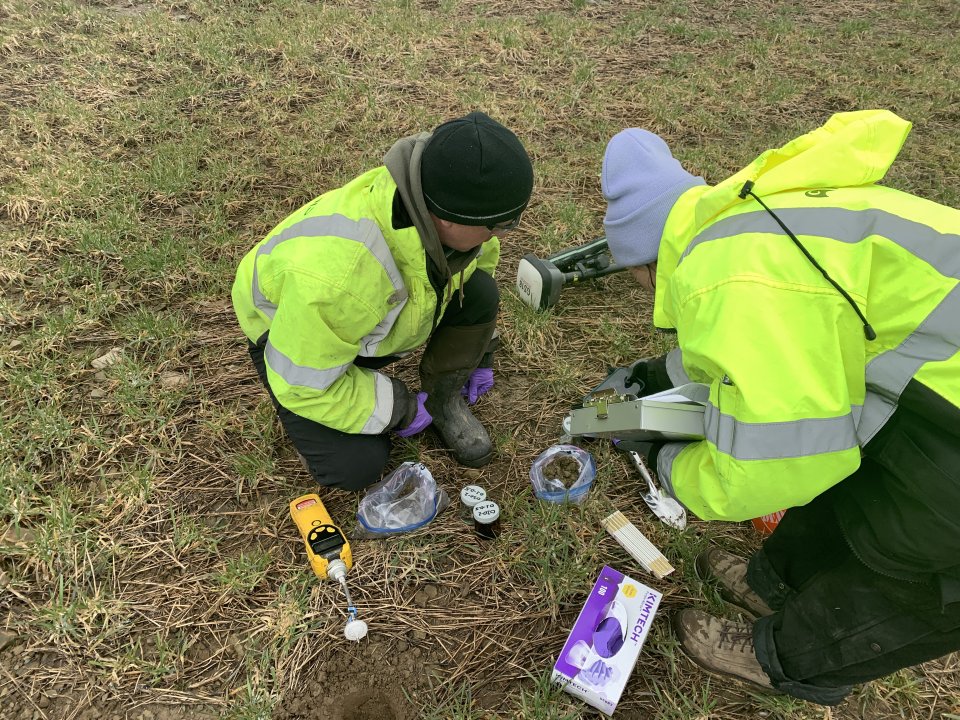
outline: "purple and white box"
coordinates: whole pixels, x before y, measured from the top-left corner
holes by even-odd
[[[613,714],[639,655],[661,600],[662,594],[605,565],[554,666],[552,680],[569,693],[582,699],[593,707],[608,715]]]

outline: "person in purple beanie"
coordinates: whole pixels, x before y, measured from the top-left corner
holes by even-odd
[[[654,296],[653,324],[676,335],[677,348],[664,357],[639,361],[614,376],[636,396],[694,382],[710,386],[702,441],[648,444],[644,451],[664,490],[702,520],[743,521],[788,508],[774,532],[748,560],[713,547],[696,558],[697,572],[751,619],[733,622],[690,607],[674,615],[673,626],[685,653],[702,668],[761,689],[829,705],[840,703],[856,685],[960,650],[960,321],[960,211],[878,184],[904,144],[911,124],[886,110],[834,114],[823,126],[763,154],[738,173],[712,186],[683,169],[661,137],[640,128],[625,129],[607,144],[601,186],[607,203],[605,226],[610,251]]]

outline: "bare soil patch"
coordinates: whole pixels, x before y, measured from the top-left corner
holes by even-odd
[[[303,691],[287,697],[273,716],[275,720],[413,720],[417,715],[415,706],[408,698],[403,688],[414,688],[420,684],[421,667],[427,656],[417,648],[408,648],[403,652],[397,651],[397,643],[390,642],[381,637],[353,647],[345,646],[332,653],[322,664],[323,669],[316,672],[312,680]]]

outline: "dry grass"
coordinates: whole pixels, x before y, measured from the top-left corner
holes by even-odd
[[[516,261],[526,252],[546,253],[599,235],[603,210],[597,177],[605,141],[624,126],[641,125],[661,133],[690,168],[713,182],[838,110],[887,106],[916,124],[889,182],[947,204],[960,205],[958,12],[953,2],[746,2],[533,0],[308,3],[301,0],[59,3],[0,0],[0,417],[0,619],[20,640],[0,656],[0,699],[3,718],[332,718],[377,689],[401,716],[562,718],[588,716],[585,707],[553,692],[542,681],[602,563],[641,574],[598,524],[611,507],[621,508],[665,551],[678,572],[660,584],[667,610],[697,602],[722,610],[717,597],[694,578],[691,558],[710,541],[745,553],[759,542],[748,526],[696,523],[682,535],[655,524],[635,500],[639,483],[623,460],[597,445],[598,484],[586,506],[568,512],[538,506],[527,493],[529,463],[557,438],[564,409],[612,365],[670,347],[650,326],[650,299],[620,275],[567,292],[552,315],[534,315],[509,293]],[[505,535],[494,545],[480,545],[448,511],[423,531],[388,543],[357,542],[351,587],[372,634],[360,649],[341,641],[342,603],[333,587],[317,585],[306,567],[286,503],[310,487],[255,378],[226,298],[235,265],[246,249],[292,208],[377,162],[395,138],[480,107],[515,129],[533,154],[538,178],[533,206],[505,247],[500,280],[504,296],[496,389],[477,406],[498,444],[499,457],[479,479],[505,505]],[[646,648],[650,671],[632,678],[618,718],[937,718],[960,714],[960,672],[956,655],[867,685],[839,709],[757,697],[705,677],[681,656],[665,623],[659,621]],[[429,435],[397,446],[396,461],[419,457],[452,494],[466,477]],[[335,518],[352,527],[356,498],[332,492],[325,497]],[[115,347],[120,361],[99,371],[90,364]],[[399,369],[412,380],[416,357]]]

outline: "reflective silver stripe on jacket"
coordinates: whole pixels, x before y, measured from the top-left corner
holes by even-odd
[[[272,346],[268,338],[264,354],[271,370],[280,375],[288,384],[308,387],[319,390],[324,390],[343,374],[353,363],[348,363],[335,368],[322,370],[296,365]],[[378,372],[369,371],[373,373],[375,398],[373,411],[361,431],[362,434],[380,434],[391,420],[393,409],[393,386],[390,379]]]
[[[255,306],[263,312],[272,320],[278,307],[266,298],[260,290],[258,275],[258,262],[261,257],[269,254],[280,244],[288,240],[301,237],[335,236],[364,243],[369,246],[368,236],[375,234],[379,236],[379,241],[386,251],[386,246],[378,226],[372,221],[366,218],[356,221],[339,214],[327,216],[309,217],[290,226],[266,241],[258,248],[254,261],[252,291]],[[390,276],[395,286],[400,277],[398,273]],[[391,255],[390,261],[396,271]],[[376,251],[371,248],[371,252],[377,255]],[[385,266],[389,275],[391,270]]]
[[[850,244],[859,242],[872,235],[884,237],[932,266],[940,273],[948,277],[960,277],[960,235],[943,233],[921,223],[903,218],[879,209],[852,210],[844,208],[773,208],[774,212],[794,234],[823,237]],[[766,211],[760,210],[724,218],[694,237],[681,256],[678,266],[698,246],[710,241],[747,233],[764,233],[784,235],[783,231]]]
[[[332,384],[350,367],[350,363],[327,369],[320,369],[295,364],[292,360],[274,347],[268,338],[264,351],[265,358],[271,370],[280,376],[288,384],[292,386],[302,386],[317,390],[324,390]]]
[[[657,478],[660,483],[661,489],[679,502],[674,487],[672,479],[672,467],[675,460],[679,453],[691,443],[685,442],[672,442],[662,446],[657,455],[657,468],[654,468],[657,474]]]
[[[960,286],[955,286],[940,303],[900,345],[873,358],[865,367],[866,395],[864,405],[852,407],[850,414],[838,418],[810,419],[780,423],[743,423],[708,404],[705,417],[706,435],[721,451],[741,460],[775,459],[806,456],[863,446],[880,430],[892,414],[903,389],[926,362],[948,360],[960,347]],[[929,264],[942,275],[960,280],[960,235],[941,233],[930,227],[877,209],[851,210],[840,208],[774,208],[775,212],[795,234],[825,237],[846,243],[854,243],[872,235],[882,236]],[[681,257],[681,262],[696,246],[713,240],[745,233],[767,233],[783,235],[783,231],[766,211],[756,211],[720,220],[694,238]]]
[[[374,372],[375,390],[375,401],[374,410],[361,431],[362,434],[379,434],[384,431],[391,419],[394,405],[393,384],[389,378],[378,372]]]
[[[666,355],[666,368],[669,379],[673,383],[675,387],[692,382],[691,378],[687,374],[682,363],[682,352],[680,348],[675,348]]]
[[[278,307],[266,298],[260,290],[258,274],[258,262],[261,257],[269,254],[280,244],[293,238],[332,236],[363,243],[379,262],[393,285],[397,302],[378,325],[360,341],[359,356],[374,356],[378,346],[390,331],[407,300],[407,294],[399,270],[379,227],[375,222],[366,218],[354,220],[340,214],[307,218],[294,224],[267,240],[258,248],[254,262],[252,292],[255,306],[272,320]],[[324,391],[348,368],[349,364],[327,369],[317,369],[297,365],[268,342],[265,352],[273,370],[291,385],[298,385]]]
[[[898,346],[873,358],[866,366],[866,382],[867,392],[863,409],[858,425],[859,440],[863,445],[881,429],[895,409],[900,395],[905,387],[925,363],[947,360],[955,355],[960,347],[960,285],[955,285],[939,304],[909,336]],[[960,247],[955,251],[960,255]]]
[[[855,422],[852,414],[832,418],[810,419],[771,423],[751,423],[740,421],[730,415],[722,413],[712,404],[708,402],[704,416],[705,436],[723,453],[739,460],[768,460],[810,456],[822,453],[841,451],[859,446]]]

